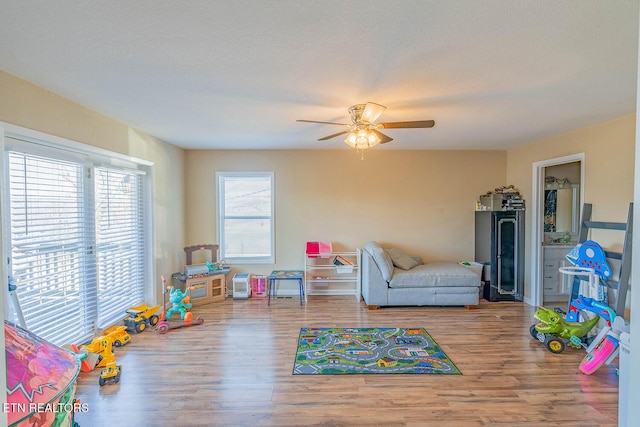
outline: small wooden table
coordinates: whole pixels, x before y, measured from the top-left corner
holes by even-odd
[[[267,290],[268,298],[268,305],[270,305],[270,299],[272,292],[275,297],[276,285],[277,280],[297,280],[299,284],[300,302],[301,307],[303,305],[303,296],[306,303],[306,293],[304,287],[304,272],[300,270],[275,270],[268,276],[269,282],[269,289]]]

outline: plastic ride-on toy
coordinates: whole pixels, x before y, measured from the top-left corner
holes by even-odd
[[[164,306],[167,306],[166,300],[167,290],[169,295],[169,302],[171,302],[171,308],[161,313],[159,322],[157,328],[162,335],[172,329],[194,326],[202,324],[205,320],[201,315],[193,322],[193,315],[190,311],[192,306],[189,295],[190,289],[184,291],[166,286],[166,280],[163,275],[162,279],[163,289]],[[169,321],[174,313],[179,313],[182,321]]]
[[[556,354],[564,351],[567,345],[576,348],[582,348],[582,340],[598,322],[600,318],[596,315],[595,317],[584,322],[569,322],[564,319],[561,314],[553,310],[542,307],[534,313],[534,318],[540,322],[530,327],[530,333],[533,338],[542,342],[549,351]]]
[[[587,335],[598,323],[601,315],[609,326],[615,317],[615,313],[603,302],[581,295],[576,299],[571,301],[566,319],[556,311],[542,307],[535,312],[533,317],[540,322],[530,327],[530,335],[544,343],[548,350],[554,353],[561,353],[567,345],[576,348],[586,347]],[[612,272],[606,260],[605,254],[601,247],[595,241],[587,240],[572,249],[566,257],[574,266],[559,268],[559,272],[577,277],[581,280],[588,279],[588,289],[592,290],[597,288],[599,296],[606,300],[606,292],[602,291],[600,280],[609,278]],[[585,310],[594,313],[594,317],[583,322],[578,321],[580,310]]]

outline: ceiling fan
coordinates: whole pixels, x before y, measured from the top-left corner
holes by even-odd
[[[352,106],[348,109],[352,123],[348,124],[331,122],[307,120],[296,120],[300,122],[327,124],[347,127],[349,129],[317,139],[320,141],[328,140],[341,135],[348,134],[344,142],[349,145],[358,149],[364,149],[372,147],[379,143],[383,144],[394,140],[378,130],[381,129],[408,128],[431,128],[435,124],[434,120],[409,121],[397,122],[386,122],[374,123],[387,107],[371,102],[364,104],[357,104]]]

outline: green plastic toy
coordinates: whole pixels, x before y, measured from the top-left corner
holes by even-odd
[[[544,343],[548,350],[554,353],[561,353],[565,348],[567,344],[572,347],[576,348],[580,348],[582,339],[599,321],[599,315],[584,322],[569,322],[564,319],[561,314],[553,310],[542,307],[534,313],[534,318],[540,322],[531,326],[530,331],[532,337],[539,340]]]

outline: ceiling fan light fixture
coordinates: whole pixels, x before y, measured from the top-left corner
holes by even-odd
[[[359,149],[365,149],[370,148],[380,143],[381,140],[376,133],[369,131],[365,129],[361,129],[350,132],[344,142],[348,145],[354,148]]]
[[[355,105],[348,109],[351,119],[351,124],[322,121],[306,120],[296,120],[301,122],[336,125],[347,127],[347,129],[318,139],[320,141],[328,140],[346,134],[347,136],[344,142],[362,153],[367,149],[379,144],[384,144],[394,140],[377,129],[416,128],[432,128],[435,124],[434,120],[407,121],[397,122],[376,122],[380,115],[386,110],[386,106],[370,102]]]
[[[364,112],[363,110],[361,117],[361,120],[368,123],[374,123],[379,117],[386,109],[386,107],[379,104],[369,102],[365,104]]]

